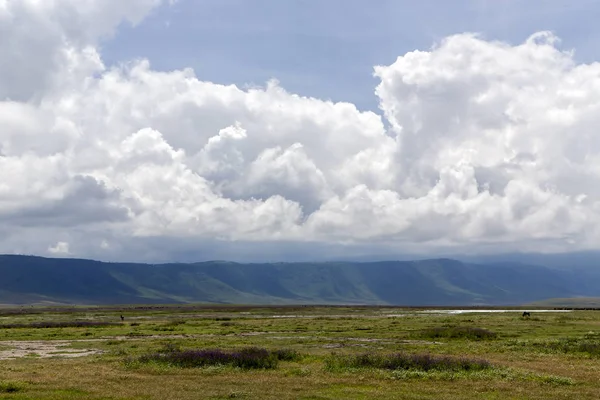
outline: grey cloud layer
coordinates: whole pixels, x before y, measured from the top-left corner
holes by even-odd
[[[179,252],[202,247],[201,243],[255,243],[269,252],[269,243],[314,242],[384,248],[459,248],[497,244],[513,249],[592,248],[598,237],[600,156],[600,64],[576,65],[571,55],[557,49],[554,36],[540,32],[518,46],[487,41],[467,33],[449,37],[429,51],[415,51],[399,57],[392,65],[375,67],[382,115],[360,111],[350,103],[335,103],[289,94],[273,80],[263,88],[247,90],[203,81],[190,70],[156,72],[144,59],[107,70],[97,51],[98,40],[109,35],[123,18],[136,24],[160,2],[152,0],[136,0],[128,8],[106,7],[105,2],[64,0],[49,2],[0,0],[0,34],[4,37],[0,49],[0,121],[0,218],[5,234],[0,250],[8,252],[67,252],[83,256],[118,257],[135,248],[157,249],[156,243],[178,243]],[[23,22],[38,34],[27,34]]]

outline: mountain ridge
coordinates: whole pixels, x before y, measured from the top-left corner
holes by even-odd
[[[240,263],[224,261],[207,261],[192,263],[173,263],[157,264],[106,262],[76,258],[50,258],[20,255],[0,255],[0,303],[11,304],[45,303],[84,304],[196,303],[241,304],[361,304],[423,306],[446,305],[517,305],[553,298],[600,297],[600,273],[593,268],[579,268],[565,269],[512,262],[497,262],[486,264],[464,262],[447,258],[408,261],[345,262],[308,262]]]

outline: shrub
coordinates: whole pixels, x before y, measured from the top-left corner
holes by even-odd
[[[271,353],[265,349],[257,348],[247,348],[242,350],[238,353],[234,353],[234,361],[233,365],[237,367],[246,368],[269,369],[276,368],[278,360],[277,355]]]
[[[587,342],[583,342],[578,344],[577,349],[580,352],[587,353],[591,355],[598,356],[600,356],[600,343]]]
[[[444,371],[480,371],[491,367],[491,364],[486,360],[463,357],[453,357],[441,355],[397,353],[384,355],[378,354],[367,354],[344,356],[333,355],[326,360],[326,369],[333,370],[347,368],[372,368],[392,370],[412,370],[429,371],[433,370]]]
[[[536,343],[537,347],[541,346],[546,349],[566,353],[584,353],[596,357],[600,357],[600,341],[596,339],[580,338],[564,338],[555,341],[540,343]]]
[[[302,358],[301,354],[294,350],[290,349],[277,349],[279,350],[274,350],[272,353],[276,356],[278,360],[283,361],[298,361]]]
[[[453,339],[485,340],[494,339],[497,337],[497,333],[483,328],[454,326],[455,327],[437,327],[428,329],[421,331],[419,336],[432,339],[440,338]]]
[[[225,351],[217,349],[189,350],[179,350],[176,346],[165,350],[141,356],[137,360],[138,362],[145,363],[155,362],[179,367],[188,368],[222,365],[236,367],[244,369],[271,369],[276,367],[278,362],[278,355],[265,349],[253,347],[246,348],[236,351]]]

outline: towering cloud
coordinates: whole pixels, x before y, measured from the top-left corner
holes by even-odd
[[[375,67],[381,114],[360,111],[353,105],[302,97],[288,92],[275,81],[251,90],[204,81],[189,69],[157,73],[145,59],[106,69],[97,46],[124,20],[135,24],[159,4],[159,0],[141,0],[108,6],[106,1],[88,0],[20,1],[0,0],[0,167],[0,251],[125,258],[135,248],[134,257],[152,257],[157,242],[176,244],[181,251],[192,251],[207,240],[253,242],[267,250],[281,241],[378,245],[393,248],[464,248],[494,243],[513,249],[587,248],[597,243],[600,202],[600,64],[576,64],[571,54],[558,49],[556,36],[540,32],[518,45],[487,41],[469,33],[448,37],[428,51],[414,51],[401,56],[391,65]]]

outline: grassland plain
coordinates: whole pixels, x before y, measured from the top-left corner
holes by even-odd
[[[531,318],[523,318],[519,312],[446,314],[442,312],[386,307],[338,307],[132,306],[128,307],[47,307],[0,308],[0,399],[408,399],[598,399],[600,391],[600,311],[538,312],[531,310]],[[239,354],[259,355],[269,361],[239,363]]]

